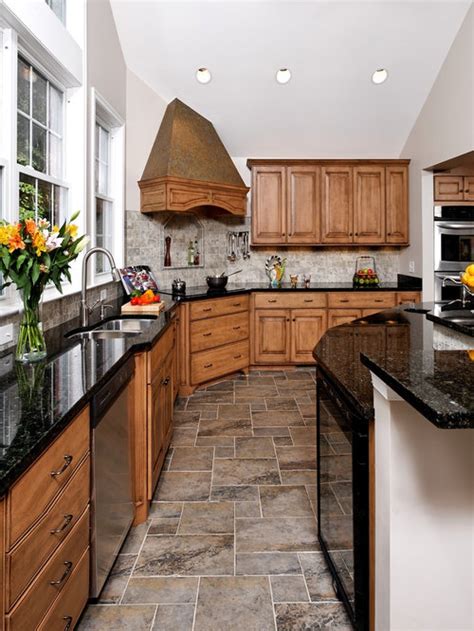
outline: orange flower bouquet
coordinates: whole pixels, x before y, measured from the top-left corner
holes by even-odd
[[[11,224],[0,220],[0,270],[5,280],[3,287],[14,283],[21,294],[24,308],[20,325],[16,354],[16,360],[25,362],[36,361],[46,358],[46,347],[39,316],[39,308],[45,286],[52,282],[62,294],[61,280],[65,277],[70,281],[70,264],[76,258],[87,243],[85,236],[77,237],[78,227],[73,223],[79,213],[75,214],[70,221],[65,221],[61,227],[53,226],[44,218],[35,219],[32,212],[21,213],[19,222]]]

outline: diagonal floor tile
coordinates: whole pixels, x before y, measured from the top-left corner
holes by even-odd
[[[275,627],[269,582],[267,577],[206,577],[201,580],[196,610],[194,631],[221,631],[225,629],[229,631],[241,631],[245,629],[257,631],[274,631]]]
[[[234,575],[234,535],[184,535],[172,536],[164,535],[147,537],[137,561],[133,576],[176,575],[189,576],[224,575]]]

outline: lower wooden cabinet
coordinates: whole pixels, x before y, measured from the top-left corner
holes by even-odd
[[[290,358],[290,311],[286,309],[260,309],[255,311],[255,322],[254,351],[255,363],[266,364],[284,364],[289,362]]]
[[[344,324],[347,324],[358,318],[362,317],[362,309],[356,309],[342,308],[340,309],[329,309],[328,314],[328,328],[330,328]]]
[[[291,310],[291,346],[290,361],[293,363],[314,363],[313,352],[314,348],[319,340],[327,329],[327,314],[325,309],[301,309],[301,310]]]

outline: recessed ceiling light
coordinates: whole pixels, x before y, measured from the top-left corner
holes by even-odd
[[[385,68],[380,68],[375,71],[372,76],[372,82],[375,84],[380,84],[386,81],[388,77],[388,72]]]
[[[195,75],[198,82],[202,84],[206,84],[210,82],[212,78],[212,76],[209,70],[205,67],[201,67],[196,71],[196,75]]]
[[[287,68],[281,68],[277,71],[276,76],[276,81],[281,84],[286,84],[290,81],[291,77],[291,73],[289,69]]]

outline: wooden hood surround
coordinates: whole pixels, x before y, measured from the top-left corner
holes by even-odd
[[[168,106],[166,110],[141,179],[138,183],[141,193],[141,212],[179,211],[196,212],[202,210],[225,211],[235,215],[244,216],[246,212],[246,199],[248,190],[211,122],[206,119],[178,99],[174,99]]]

